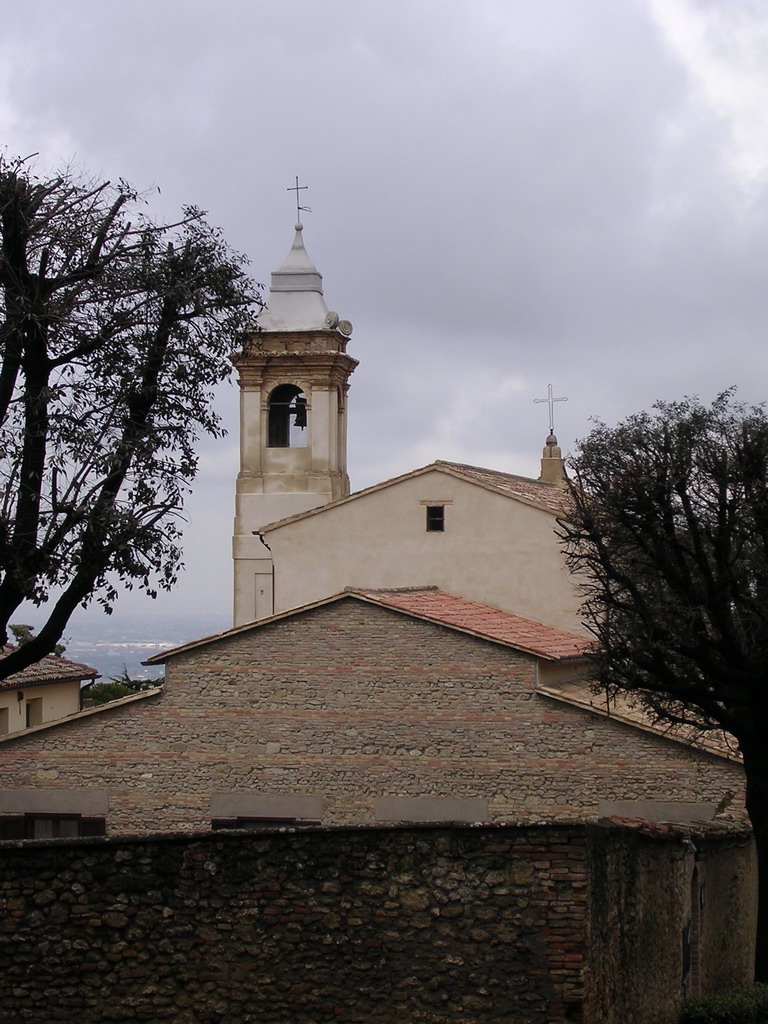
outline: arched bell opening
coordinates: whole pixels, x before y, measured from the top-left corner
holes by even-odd
[[[269,398],[268,423],[268,447],[307,447],[307,401],[305,393],[296,385],[282,384],[273,390]]]

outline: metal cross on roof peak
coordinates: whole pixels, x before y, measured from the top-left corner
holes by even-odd
[[[549,431],[550,435],[554,434],[554,403],[568,401],[567,397],[553,398],[553,388],[552,384],[548,384],[548,394],[546,398],[536,399],[533,400],[534,404],[547,403],[549,407]]]
[[[300,186],[298,175],[295,178],[295,185],[287,188],[286,191],[295,191],[296,195],[297,215],[297,221],[301,223],[301,212],[311,212],[311,208],[308,206],[304,206],[300,205],[300,198],[299,193],[303,190],[307,190],[309,186]]]

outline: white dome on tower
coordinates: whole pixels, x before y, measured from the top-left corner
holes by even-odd
[[[266,307],[257,320],[259,327],[266,331],[296,331],[333,328],[339,323],[337,314],[330,314],[323,296],[322,276],[312,262],[304,246],[302,225],[299,221],[295,227],[295,236],[292,247],[283,263],[271,276],[271,285],[266,301]],[[351,327],[342,333],[351,333]],[[335,316],[335,323],[330,322]]]

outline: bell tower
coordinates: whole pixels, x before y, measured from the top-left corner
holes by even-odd
[[[273,614],[273,567],[270,553],[258,534],[260,529],[270,523],[349,495],[346,454],[347,383],[358,362],[345,352],[352,325],[327,309],[322,290],[322,278],[307,254],[303,240],[303,225],[298,221],[292,247],[281,267],[273,273],[266,307],[259,317],[256,330],[245,337],[242,348],[233,358],[240,387],[240,469],[237,480],[233,547],[234,569],[234,625],[238,625]]]

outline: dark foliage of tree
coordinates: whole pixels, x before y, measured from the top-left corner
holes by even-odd
[[[37,635],[0,662],[0,679],[53,652],[74,609],[94,596],[109,610],[116,596],[116,584],[141,587],[151,594],[174,583],[180,564],[179,509],[197,469],[196,443],[201,434],[221,435],[221,426],[211,407],[211,390],[229,371],[228,356],[259,298],[243,269],[244,259],[231,251],[198,210],[188,207],[176,224],[155,224],[146,216],[144,200],[125,184],[94,183],[71,171],[47,178],[36,176],[27,161],[0,159],[0,641],[5,642],[11,617],[24,601],[48,605],[49,616]]]
[[[28,624],[16,623],[16,624],[11,623],[8,628],[13,638],[13,642],[19,646],[29,643],[34,637],[34,627]],[[66,643],[57,643],[52,652],[56,657],[63,657],[66,650]]]
[[[122,672],[106,681],[91,683],[82,690],[83,696],[90,704],[97,706],[163,685],[165,677],[147,678],[135,678],[130,676],[125,665]]]
[[[762,407],[745,407],[726,391],[708,408],[695,399],[656,404],[652,413],[636,414],[612,429],[600,423],[578,447],[571,463],[574,473],[573,514],[561,525],[569,566],[585,583],[584,621],[596,639],[596,678],[609,691],[630,691],[657,716],[704,730],[722,729],[736,739],[744,759],[748,810],[757,843],[760,874],[756,968],[758,980],[768,980],[768,417]]]

